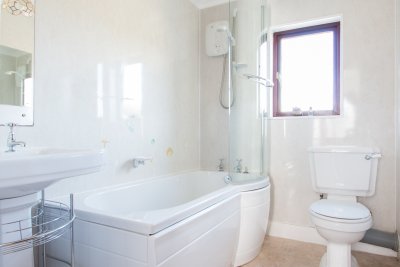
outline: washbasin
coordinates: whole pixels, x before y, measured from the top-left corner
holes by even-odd
[[[0,152],[0,199],[5,199],[23,196],[37,192],[58,181],[65,178],[87,174],[99,171],[104,163],[104,155],[102,151],[98,150],[82,150],[64,149],[42,148],[34,148],[32,149],[22,149],[15,152]]]

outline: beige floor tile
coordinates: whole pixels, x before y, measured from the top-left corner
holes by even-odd
[[[266,237],[263,248],[261,252],[255,260],[243,266],[244,267],[319,267],[320,260],[326,250],[325,246],[274,237]],[[400,267],[399,261],[395,258],[382,256],[360,252],[354,252],[353,254],[356,258],[360,266],[361,267]]]

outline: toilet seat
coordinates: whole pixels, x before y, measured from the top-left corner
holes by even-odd
[[[372,216],[367,217],[362,219],[354,220],[344,219],[334,218],[327,216],[321,215],[311,210],[310,209],[310,214],[314,217],[331,222],[337,223],[350,224],[357,224],[362,223],[368,221],[372,219]]]
[[[371,228],[373,223],[372,216],[363,219],[357,220],[350,220],[336,219],[325,216],[322,216],[311,211],[311,217],[313,222],[317,227],[340,232],[346,233],[352,233],[366,231]]]
[[[309,209],[313,223],[319,227],[327,229],[343,232],[356,232],[365,231],[372,227],[372,217],[370,211],[366,207],[359,203],[353,202],[342,201],[334,200],[327,200],[325,199],[314,202]]]
[[[323,199],[313,203],[310,207],[310,211],[325,218],[326,217],[342,221],[349,223],[351,223],[351,221],[358,222],[371,217],[371,213],[370,213],[369,209],[360,203],[340,200],[335,200]]]

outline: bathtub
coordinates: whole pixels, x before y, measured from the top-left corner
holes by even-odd
[[[77,217],[74,225],[75,247],[75,267],[106,267],[110,266],[123,267],[179,267],[194,266],[220,267],[237,266],[243,264],[243,255],[248,258],[259,253],[265,233],[269,210],[269,178],[239,179],[240,183],[226,183],[224,178],[228,174],[219,172],[203,172],[199,171],[157,178],[113,187],[80,194],[75,197],[75,210]],[[249,240],[241,240],[257,234],[257,244],[248,248]],[[262,220],[262,224],[253,221],[257,218]],[[49,253],[56,253],[53,246]],[[245,213],[247,218],[242,217]]]

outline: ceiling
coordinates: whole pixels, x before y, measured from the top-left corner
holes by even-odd
[[[200,9],[208,8],[209,7],[219,5],[224,3],[228,3],[230,1],[228,0],[189,0]]]

